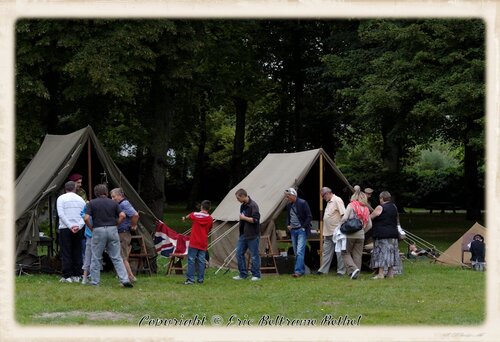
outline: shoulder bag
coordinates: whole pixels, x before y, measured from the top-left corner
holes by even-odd
[[[353,209],[354,217],[348,219],[343,223],[342,224],[340,228],[341,233],[346,234],[346,235],[354,233],[362,229],[363,225],[362,221],[358,218],[356,214]]]

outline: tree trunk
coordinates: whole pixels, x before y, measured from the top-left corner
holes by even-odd
[[[207,136],[206,113],[207,109],[205,105],[202,104],[199,109],[199,132],[200,134],[198,144],[198,150],[197,157],[194,170],[193,178],[193,182],[190,194],[186,208],[188,210],[194,210],[196,206],[196,202],[199,198],[201,192],[202,180],[202,176],[204,168],[205,160],[205,149],[207,140]]]
[[[382,132],[383,142],[382,157],[384,168],[383,172],[386,183],[386,189],[380,189],[382,190],[386,190],[390,192],[393,201],[397,206],[400,212],[404,211],[404,206],[403,199],[400,195],[401,189],[400,170],[401,168],[400,161],[402,153],[402,148],[400,144],[397,140],[397,134],[393,133],[398,131],[397,122],[391,116],[384,116],[382,123]]]
[[[464,145],[464,178],[465,182],[464,186],[466,215],[466,220],[477,220],[481,219],[481,209],[480,205],[482,201],[480,197],[481,192],[478,185],[478,180],[479,176],[478,171],[478,152],[470,145],[468,137],[470,132],[474,130],[472,119],[467,122]]]
[[[172,102],[173,96],[172,92],[162,85],[158,78],[153,81],[151,101],[152,101],[152,116],[150,121],[148,120],[150,134],[148,144],[146,155],[143,160],[142,171],[141,196],[157,218],[162,219],[165,201],[165,178],[166,158],[169,144],[173,113],[172,112],[173,107]]]
[[[247,100],[240,97],[236,96],[233,100],[235,106],[236,116],[235,138],[234,139],[232,159],[231,163],[230,178],[230,189],[239,182],[241,178],[242,161],[245,142],[246,113],[248,105]]]
[[[302,57],[304,48],[301,27],[300,28],[300,21],[292,33],[292,60],[293,68],[292,66],[293,75],[292,73],[293,89],[293,100],[294,130],[295,151],[299,151],[303,150],[304,146],[302,124],[302,115],[304,108],[304,62]]]
[[[50,96],[45,108],[45,117],[41,122],[45,124],[44,131],[49,134],[60,134],[59,115],[59,107],[57,102],[60,97],[60,94],[58,94],[59,80],[59,75],[54,72],[49,72],[44,78],[44,83],[48,91]]]

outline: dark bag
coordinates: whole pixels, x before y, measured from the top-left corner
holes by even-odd
[[[348,219],[341,225],[340,230],[342,233],[347,235],[350,234],[354,233],[362,229],[363,225],[360,219],[355,216],[354,218],[350,218]]]

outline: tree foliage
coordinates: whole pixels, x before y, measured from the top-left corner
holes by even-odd
[[[44,135],[67,133],[90,124],[116,160],[134,174],[137,188],[156,214],[161,215],[165,200],[188,200],[190,209],[203,198],[221,199],[230,187],[238,182],[269,152],[290,152],[322,147],[335,159],[352,182],[394,190],[401,206],[416,200],[411,194],[415,181],[437,189],[439,182],[410,167],[416,146],[427,147],[438,138],[450,143],[453,149],[463,151],[461,164],[464,188],[471,201],[481,196],[481,188],[469,179],[482,179],[484,147],[484,22],[473,19],[378,20],[135,20],[87,19],[83,20],[21,19],[16,26],[16,161],[18,174],[34,155]],[[472,216],[477,215],[477,207],[471,202],[466,204]],[[454,167],[443,173],[460,175]]]

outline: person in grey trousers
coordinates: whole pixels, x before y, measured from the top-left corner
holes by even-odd
[[[91,278],[91,285],[99,285],[100,281],[100,273],[103,251],[106,249],[113,264],[122,286],[125,287],[133,287],[130,281],[121,256],[120,249],[120,240],[117,227],[125,218],[125,213],[121,211],[118,204],[108,197],[108,187],[104,184],[99,184],[94,187],[94,193],[96,198],[87,203],[86,212],[84,218],[86,224],[92,232],[92,259],[90,268]],[[90,218],[92,216],[92,223]]]
[[[340,252],[336,253],[335,250],[335,245],[333,239],[333,232],[340,222],[345,211],[345,206],[343,200],[339,197],[335,195],[331,189],[327,187],[323,187],[321,190],[321,196],[327,203],[324,213],[323,224],[323,241],[322,264],[316,273],[317,275],[328,274],[333,257],[335,256],[337,261],[337,275],[340,276],[344,275],[346,271],[342,257]]]

